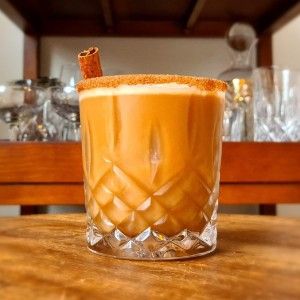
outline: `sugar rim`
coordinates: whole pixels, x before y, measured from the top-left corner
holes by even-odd
[[[221,91],[226,91],[228,85],[223,81],[216,79],[192,76],[172,75],[148,74],[131,74],[129,75],[123,75],[105,76],[86,79],[80,81],[77,85],[77,89],[79,92],[83,90],[98,88],[116,88],[122,85],[160,84],[171,83],[185,84],[189,86],[198,88],[199,90],[216,92]]]

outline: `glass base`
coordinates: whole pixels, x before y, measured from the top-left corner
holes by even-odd
[[[175,236],[169,237],[152,230],[148,228],[136,237],[128,237],[121,232],[120,230],[116,229],[107,234],[101,234],[97,228],[92,222],[88,222],[87,235],[88,247],[93,253],[122,259],[139,260],[173,260],[184,259],[206,255],[212,252],[216,249],[217,231],[215,221],[209,221],[202,233],[191,231],[185,229]]]

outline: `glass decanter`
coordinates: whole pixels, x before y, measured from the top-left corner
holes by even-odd
[[[230,28],[226,37],[232,62],[229,68],[219,75],[219,79],[222,79],[228,83],[228,89],[226,94],[225,107],[223,126],[223,140],[228,141],[238,141],[253,140],[253,114],[252,91],[252,66],[253,54],[257,40],[254,29],[249,25],[245,23],[235,23]]]

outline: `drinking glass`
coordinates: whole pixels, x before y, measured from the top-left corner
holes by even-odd
[[[277,67],[262,67],[254,70],[253,74],[254,90],[254,108],[255,130],[255,141],[271,141],[276,142],[285,141],[294,141],[299,140],[299,133],[300,129],[299,125],[300,113],[300,72],[286,69],[281,69]]]
[[[282,113],[284,116],[285,130],[291,141],[300,141],[300,71],[296,70],[291,70],[286,69],[282,70],[283,82],[284,87],[282,93]]]
[[[18,137],[19,133],[19,128],[18,119],[20,107],[23,103],[23,95],[17,95],[12,88],[6,85],[0,85],[0,117],[3,121],[9,125],[9,139],[12,141],[16,141]]]
[[[50,99],[49,94],[49,88],[55,86],[60,86],[63,84],[56,78],[40,77],[33,80],[31,79],[17,80],[10,83],[12,85],[43,88],[46,94],[46,100],[43,105],[42,109],[39,109],[36,115],[32,121],[27,127],[35,131],[35,135],[31,137],[35,140],[42,141],[52,141],[57,139],[59,130],[60,129],[61,119],[52,108]],[[28,134],[23,135],[23,141],[29,138]]]
[[[61,131],[61,139],[67,141],[80,141],[80,126],[79,107],[78,94],[76,88],[71,86],[58,86],[50,89],[51,103],[57,114],[63,118],[63,127]]]
[[[62,83],[67,86],[75,87],[75,86],[80,79],[80,71],[78,65],[74,63],[69,63],[61,65],[60,76],[59,78]]]
[[[9,131],[10,140],[16,141],[17,140],[23,141],[24,140],[34,140],[39,139],[39,125],[42,121],[40,118],[44,103],[46,100],[46,93],[45,89],[34,86],[30,83],[15,85],[9,84],[0,86],[0,118],[5,122],[9,124]]]
[[[204,255],[213,251],[216,246],[217,231],[216,226],[221,148],[221,133],[226,85],[223,81],[185,76],[157,75],[123,75],[121,76],[107,76],[84,80],[79,83],[80,111],[81,120],[85,198],[88,219],[87,240],[89,249],[95,253],[128,259],[163,260],[184,258]]]

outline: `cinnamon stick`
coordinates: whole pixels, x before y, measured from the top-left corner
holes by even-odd
[[[96,47],[91,47],[88,49],[83,51],[78,54],[78,59],[80,67],[81,74],[84,79],[99,77],[103,75],[101,67],[99,52],[99,49]]]

